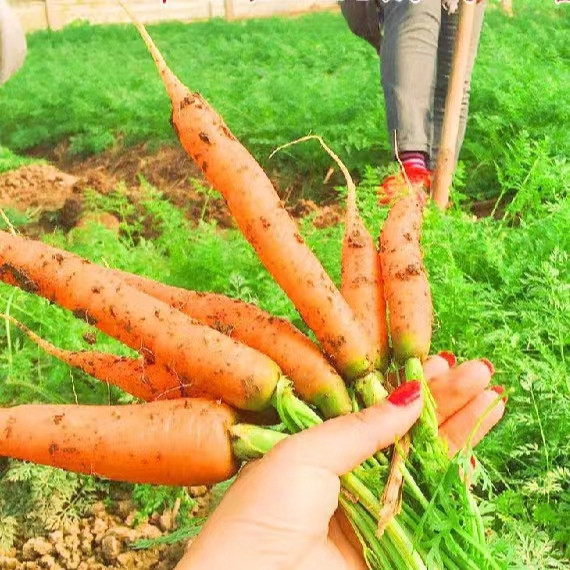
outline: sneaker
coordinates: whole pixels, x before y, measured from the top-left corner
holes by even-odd
[[[431,182],[432,172],[426,168],[414,166],[406,166],[404,163],[404,169],[408,180],[412,187],[412,190],[416,192],[418,199],[422,205],[426,203],[429,196]],[[378,193],[378,200],[380,204],[385,205],[390,203],[399,197],[407,194],[409,190],[407,181],[401,171],[386,178],[380,186]]]

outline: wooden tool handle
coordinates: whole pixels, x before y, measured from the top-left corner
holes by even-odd
[[[469,60],[470,46],[473,33],[475,8],[475,0],[469,1],[463,0],[461,4],[451,72],[446,99],[439,151],[432,188],[433,199],[441,209],[447,208],[454,167],[457,141],[459,129],[461,108],[467,71]]]

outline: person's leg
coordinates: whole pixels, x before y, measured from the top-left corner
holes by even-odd
[[[400,1],[392,0],[383,4],[383,32],[381,50],[381,77],[385,100],[388,129],[394,155],[397,149],[399,154],[411,152],[416,156],[421,152],[425,158],[429,157],[431,141],[436,67],[441,16],[441,0],[423,0],[418,3],[408,0]]]
[[[431,148],[431,166],[435,168],[440,140],[449,78],[451,71],[458,20],[458,12],[450,15],[443,9],[440,33],[438,54],[437,75],[434,99],[434,115]],[[465,135],[469,105],[471,76],[477,52],[484,17],[485,1],[475,7],[475,16],[473,33],[470,48],[470,55],[462,102],[460,121],[455,160],[457,161]]]

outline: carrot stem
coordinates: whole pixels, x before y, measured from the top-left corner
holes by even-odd
[[[245,460],[252,460],[260,458],[272,449],[279,442],[288,437],[289,434],[273,430],[250,424],[237,424],[230,427],[229,431],[232,442],[232,447],[234,454],[238,459]]]
[[[365,554],[365,558],[368,562],[367,552],[373,552],[374,556],[379,559],[379,567],[389,569],[394,567],[393,562],[387,552],[389,548],[385,540],[381,540],[376,536],[374,520],[364,508],[360,504],[352,502],[341,494],[339,498],[339,503],[345,512],[354,530],[362,545]]]
[[[421,416],[421,421],[423,420],[431,431],[434,437],[438,439],[438,423],[436,413],[436,403],[426,381],[424,376],[422,364],[419,358],[413,357],[407,359],[405,363],[405,375],[406,381],[411,381],[415,380],[421,382],[424,401],[424,405]]]
[[[307,428],[320,424],[323,420],[304,402],[295,396],[293,390],[293,386],[290,380],[285,377],[281,377],[278,381],[273,398],[273,403],[283,422],[291,433],[295,433]]]
[[[383,385],[383,375],[378,371],[374,371],[357,380],[354,386],[355,392],[360,398],[366,407],[370,407],[380,403],[386,398],[387,393]],[[379,451],[375,453],[374,457],[380,465],[387,466],[390,462],[382,451]]]
[[[386,398],[387,394],[382,382],[383,378],[382,374],[378,371],[374,371],[358,379],[355,383],[355,390],[358,395],[366,407],[369,407],[377,404],[381,402]]]

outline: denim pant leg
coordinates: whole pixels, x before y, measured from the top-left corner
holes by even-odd
[[[423,0],[418,3],[407,0],[402,1],[392,0],[381,4],[383,8],[383,32],[381,48],[381,77],[386,106],[387,124],[393,152],[397,151],[420,151],[430,154],[432,137],[433,105],[436,80],[436,69],[442,12],[441,0]]]
[[[438,153],[449,78],[451,71],[456,33],[459,19],[458,13],[449,14],[443,9],[440,32],[437,66],[437,75],[434,100],[434,116],[430,148],[431,167],[435,168]],[[455,163],[457,161],[465,135],[469,106],[471,76],[477,52],[484,17],[485,1],[475,7],[474,29],[471,42],[468,66],[463,95],[458,136],[456,147]]]

